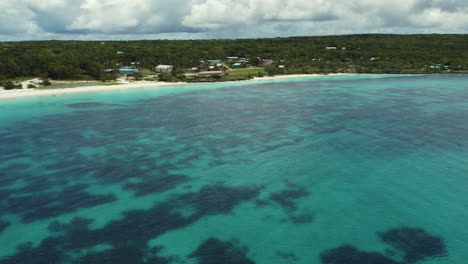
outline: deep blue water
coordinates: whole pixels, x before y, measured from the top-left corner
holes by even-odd
[[[21,263],[215,263],[406,264],[417,263],[464,264],[468,258],[468,192],[468,75],[393,76],[371,75],[286,79],[277,81],[234,83],[112,92],[49,98],[24,99],[0,102],[0,264]]]

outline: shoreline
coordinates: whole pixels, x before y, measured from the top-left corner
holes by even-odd
[[[202,84],[204,83],[177,82],[171,83],[173,82],[141,81],[130,83],[125,83],[117,85],[98,85],[86,86],[71,88],[45,89],[26,89],[4,90],[0,90],[0,100],[4,100],[21,98],[32,97],[55,96],[59,96],[72,94],[85,93],[126,90],[144,88],[160,88],[174,86],[189,85]],[[310,77],[331,76],[354,75],[356,74],[346,74],[338,73],[336,74],[306,74],[284,75],[265,77],[255,77],[251,80],[233,81],[231,82],[247,82],[269,80],[292,78],[303,78]],[[214,84],[218,82],[210,82]]]
[[[44,89],[26,89],[4,90],[0,90],[0,100],[14,99],[31,97],[58,96],[83,93],[103,92],[110,91],[121,91],[133,89],[148,88],[160,88],[174,86],[188,85],[203,84],[203,82],[198,83],[196,82],[175,82],[139,81],[138,82],[126,83],[115,85],[95,85],[70,88]],[[362,75],[362,74],[335,73],[333,74],[301,74],[285,75],[261,77],[255,77],[249,80],[233,81],[231,82],[246,82],[263,81],[283,79],[294,78],[307,78],[312,77],[335,76],[339,76]],[[209,82],[213,84],[218,82]],[[224,82],[230,82],[229,80]]]

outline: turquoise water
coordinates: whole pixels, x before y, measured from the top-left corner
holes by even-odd
[[[285,79],[266,81],[197,85],[12,100],[0,102],[0,264],[21,263],[225,263],[394,264],[399,263],[464,264],[468,258],[468,192],[468,75],[422,75],[418,76],[360,75]]]

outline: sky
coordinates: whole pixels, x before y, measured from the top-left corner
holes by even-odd
[[[164,39],[245,38],[354,34],[365,33],[396,33],[401,34],[424,33],[468,33],[468,0],[0,0],[0,41],[57,39],[100,40]]]

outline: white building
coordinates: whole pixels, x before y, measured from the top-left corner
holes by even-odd
[[[169,65],[159,65],[155,67],[155,71],[157,72],[164,73],[171,73],[174,67],[175,66]]]

